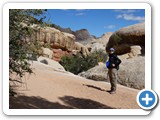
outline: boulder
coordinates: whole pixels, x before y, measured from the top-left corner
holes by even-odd
[[[120,66],[120,68],[118,72],[118,74],[119,78],[118,83],[132,88],[140,89],[144,89],[145,87],[145,57],[139,56],[140,57],[135,57],[130,59],[126,59],[122,60],[122,62]]]
[[[58,62],[48,58],[40,56],[37,60],[37,61],[47,65],[55,69],[56,70],[64,71],[66,70],[62,67],[64,66],[61,66]]]
[[[123,59],[121,64],[120,65],[120,69],[118,71],[118,78],[119,78],[117,82],[122,85],[133,88],[138,89],[144,89],[145,87],[145,57],[139,56],[140,57],[136,57],[129,59]],[[107,76],[108,70],[105,65],[106,64],[102,63],[101,64],[92,68],[85,72],[80,73],[79,75],[86,78],[98,81],[107,81]]]
[[[78,42],[75,42],[74,50],[78,50],[81,54],[85,56],[89,55],[90,52],[89,52],[87,47],[82,44]]]
[[[72,55],[76,55],[80,54],[80,50],[72,50]]]
[[[128,52],[129,57],[135,57],[139,55],[141,55],[141,49],[143,49],[139,46],[132,46],[130,47],[131,49],[129,54]]]
[[[47,57],[51,59],[52,59],[53,55],[53,51],[48,48],[43,48],[42,46],[42,52],[43,56]]]
[[[141,54],[141,50],[143,49],[139,46],[135,46],[137,45],[133,46],[130,46],[130,50],[131,48],[130,52],[119,56],[121,60],[122,59],[128,59],[142,55]]]
[[[91,79],[97,81],[107,81],[107,76],[108,70],[105,65],[105,64],[102,63],[92,68],[85,72],[80,73],[77,75],[84,77],[88,79]]]
[[[116,49],[116,53],[120,55],[131,52],[131,46],[136,45],[141,46],[142,50],[141,48],[141,54],[144,55],[145,53],[145,23],[143,22],[138,24],[137,24],[126,27],[123,28],[117,31],[112,34],[107,45],[106,46],[106,50],[108,51],[110,47],[114,47]]]

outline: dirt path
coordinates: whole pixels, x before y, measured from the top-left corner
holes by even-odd
[[[84,78],[73,75],[72,74],[55,71],[54,72],[51,68],[39,66],[40,65],[36,64],[33,67],[35,68],[34,71],[35,74],[31,75],[27,81],[27,86],[23,85],[17,89],[18,93],[19,93],[16,98],[10,98],[10,108],[29,108],[33,109],[37,108],[44,109],[66,109],[70,108],[83,109],[103,109],[101,108],[109,109],[113,108],[128,109],[139,108],[136,102],[136,96],[138,92],[138,90],[132,89],[118,85],[118,87],[117,94],[111,95],[106,91],[110,89],[110,84],[106,82],[100,82],[96,81],[88,80]]]

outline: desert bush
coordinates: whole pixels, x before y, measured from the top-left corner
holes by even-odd
[[[97,52],[92,53],[89,55],[85,57],[80,56],[82,55],[70,56],[63,56],[61,59],[60,63],[65,69],[66,70],[71,72],[75,74],[79,74],[81,72],[86,71],[91,68],[96,66],[97,64],[98,66],[98,62],[105,62],[107,58],[107,54],[103,53],[105,52],[99,51],[95,51]]]

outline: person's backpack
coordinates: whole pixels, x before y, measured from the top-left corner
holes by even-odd
[[[108,60],[106,63],[106,67],[109,68],[110,64],[110,62]]]

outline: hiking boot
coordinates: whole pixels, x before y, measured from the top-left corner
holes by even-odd
[[[110,92],[108,93],[112,92],[112,90],[108,90],[105,92]]]
[[[116,94],[116,91],[111,91],[110,94]]]

